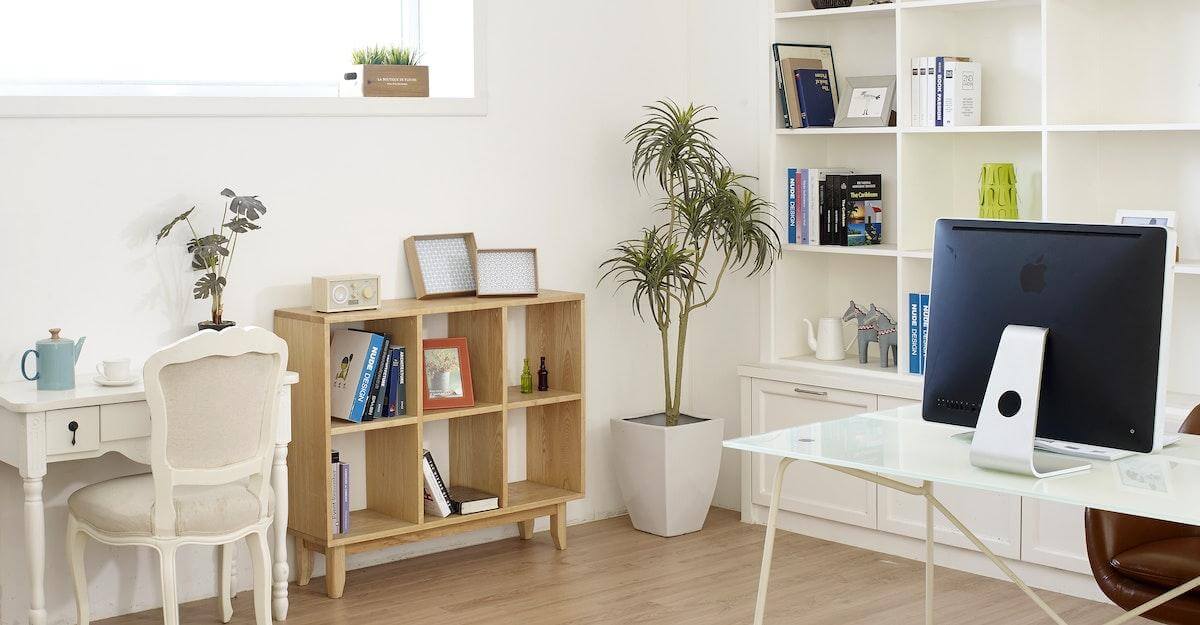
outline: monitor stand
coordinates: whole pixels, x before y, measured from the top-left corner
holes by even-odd
[[[1092,464],[1077,459],[1034,452],[1043,368],[1048,329],[1037,327],[1010,325],[1003,332],[997,351],[970,451],[970,462],[978,467],[1043,478],[1089,470]]]

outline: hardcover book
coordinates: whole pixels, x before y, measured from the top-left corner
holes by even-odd
[[[852,174],[843,179],[840,244],[849,246],[876,245],[882,244],[882,220],[883,216],[882,193],[882,176],[878,174]]]
[[[787,189],[787,222],[788,228],[787,241],[790,245],[796,243],[797,231],[797,202],[796,179],[797,170],[794,168],[788,168],[786,173]]]
[[[340,454],[337,450],[331,452],[331,461],[330,470],[328,475],[330,504],[330,520],[333,534],[337,534],[341,533],[341,515],[340,511],[341,505],[341,490],[340,486],[341,474],[339,467],[340,463]]]
[[[494,495],[479,490],[464,486],[450,486],[449,491],[449,499],[453,512],[462,515],[474,514],[498,508],[498,497]]]
[[[336,328],[332,335],[330,349],[331,391],[330,395],[332,417],[357,423],[363,420],[376,370],[379,366],[384,338],[377,334]]]
[[[922,341],[921,332],[921,297],[919,293],[908,293],[908,300],[909,362],[909,373],[916,374],[921,374],[921,345]]]
[[[976,126],[981,124],[982,85],[980,63],[959,60],[947,63],[946,74],[945,126]]]
[[[340,531],[345,534],[351,530],[350,515],[350,464],[343,462],[339,462],[337,466],[339,473],[339,501]]]
[[[383,348],[381,352],[381,360],[376,377],[376,381],[374,385],[375,392],[373,412],[371,413],[374,418],[381,418],[386,416],[387,400],[387,387],[389,380],[391,359],[390,361],[391,343],[390,338],[386,334]]]
[[[794,79],[784,82],[783,88],[786,107],[785,126],[789,128],[802,128],[802,107]],[[782,75],[791,78],[795,76],[796,69],[823,69],[822,61],[816,59],[802,58],[785,58],[780,61]]]
[[[920,294],[921,302],[921,349],[920,366],[922,375],[925,373],[927,362],[930,301],[930,294]]]
[[[423,489],[424,505],[426,514],[441,517],[448,517],[452,512],[449,499],[449,493],[437,469],[432,455],[428,450],[424,450],[422,465],[423,480],[424,484]]]
[[[836,116],[836,107],[833,95],[829,72],[825,70],[796,69],[794,75],[800,102],[802,127],[833,127]]]
[[[405,361],[405,346],[391,347],[389,358],[389,372],[387,410],[387,417],[393,417],[406,414]]]

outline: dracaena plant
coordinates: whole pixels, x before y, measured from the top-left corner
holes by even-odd
[[[618,243],[611,257],[601,264],[602,279],[613,278],[618,290],[629,287],[634,312],[655,324],[661,340],[666,425],[675,426],[679,420],[688,325],[692,314],[713,302],[726,275],[737,272],[750,276],[766,271],[781,254],[773,207],[744,185],[753,178],[733,171],[716,146],[716,137],[706,128],[714,119],[712,107],[690,105],[685,108],[671,101],[660,101],[648,107],[646,118],[625,135],[625,142],[633,146],[632,172],[635,183],[644,189],[651,180],[664,194],[658,206],[664,222],[643,228],[640,236]]]
[[[211,230],[206,235],[197,229],[190,218],[195,206],[177,216],[159,230],[155,240],[156,244],[168,236],[176,225],[185,222],[191,234],[186,248],[191,260],[191,269],[201,273],[193,288],[194,299],[211,299],[212,322],[219,325],[222,321],[224,292],[240,236],[261,228],[257,222],[265,213],[267,209],[257,196],[241,196],[226,187],[220,194],[227,199],[219,227]]]

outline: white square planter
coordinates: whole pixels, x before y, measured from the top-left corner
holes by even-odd
[[[721,419],[698,419],[684,415],[679,426],[669,427],[644,423],[628,419],[616,419],[611,422],[619,485],[635,529],[665,537],[676,536],[700,530],[703,526],[713,499],[720,465],[724,425]]]

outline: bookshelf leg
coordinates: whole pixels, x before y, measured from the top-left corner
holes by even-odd
[[[555,513],[550,516],[550,528],[551,534],[555,547],[560,550],[565,550],[567,546],[566,525],[566,503],[561,503],[556,506]]]
[[[345,583],[346,570],[345,551],[344,547],[333,547],[326,550],[326,593],[329,598],[341,598],[343,594]]]
[[[534,530],[534,519],[529,519],[531,520],[519,521],[518,524],[519,534],[522,540],[529,540],[533,538]]]
[[[295,538],[295,552],[297,572],[297,584],[300,586],[306,586],[311,580],[314,564],[314,552],[307,547],[302,539]]]

